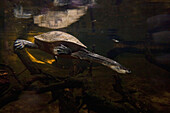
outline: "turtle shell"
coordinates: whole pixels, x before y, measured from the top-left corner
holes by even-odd
[[[40,35],[34,36],[35,38],[36,39],[47,43],[60,42],[58,41],[67,42],[73,43],[82,47],[87,48],[84,44],[83,44],[75,37],[67,33],[59,31],[52,31],[50,32],[44,33]]]

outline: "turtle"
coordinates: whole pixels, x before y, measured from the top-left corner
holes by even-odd
[[[38,35],[34,36],[35,39],[33,43],[29,41],[21,39],[17,39],[14,43],[14,49],[16,50],[18,49],[22,49],[26,47],[28,48],[39,49],[48,53],[54,56],[55,59],[57,60],[58,57],[62,57],[69,58],[77,59],[90,61],[98,63],[108,67],[117,72],[122,74],[131,73],[131,71],[123,66],[117,62],[113,60],[95,53],[88,51],[86,46],[82,43],[75,37],[72,35],[65,32],[59,31],[51,31]]]

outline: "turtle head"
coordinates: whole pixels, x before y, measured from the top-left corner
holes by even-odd
[[[123,74],[127,74],[131,73],[131,71],[122,66],[116,66],[114,65],[109,67],[119,73]]]

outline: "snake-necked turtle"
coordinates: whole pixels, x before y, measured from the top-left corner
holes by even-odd
[[[25,40],[19,39],[15,41],[14,46],[15,49],[22,49],[25,47],[39,49],[51,54],[55,56],[56,59],[57,57],[57,56],[74,58],[79,59],[85,60],[92,61],[102,64],[118,72],[119,73],[130,73],[130,71],[125,68],[115,61],[105,57],[91,52],[85,49],[88,48],[83,44],[75,37],[67,33],[59,31],[52,31],[50,32],[44,33],[40,35],[34,36],[35,40],[33,44],[32,42]]]

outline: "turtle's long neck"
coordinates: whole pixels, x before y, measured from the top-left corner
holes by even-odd
[[[84,49],[81,50],[77,52],[72,53],[71,56],[76,57],[74,58],[79,58],[79,59],[91,61],[99,63],[104,65],[112,69],[113,70],[114,70],[119,73],[125,73],[123,74],[128,73],[130,73],[130,71],[126,69],[126,68],[122,66],[118,63],[115,61],[105,57],[91,52]]]

